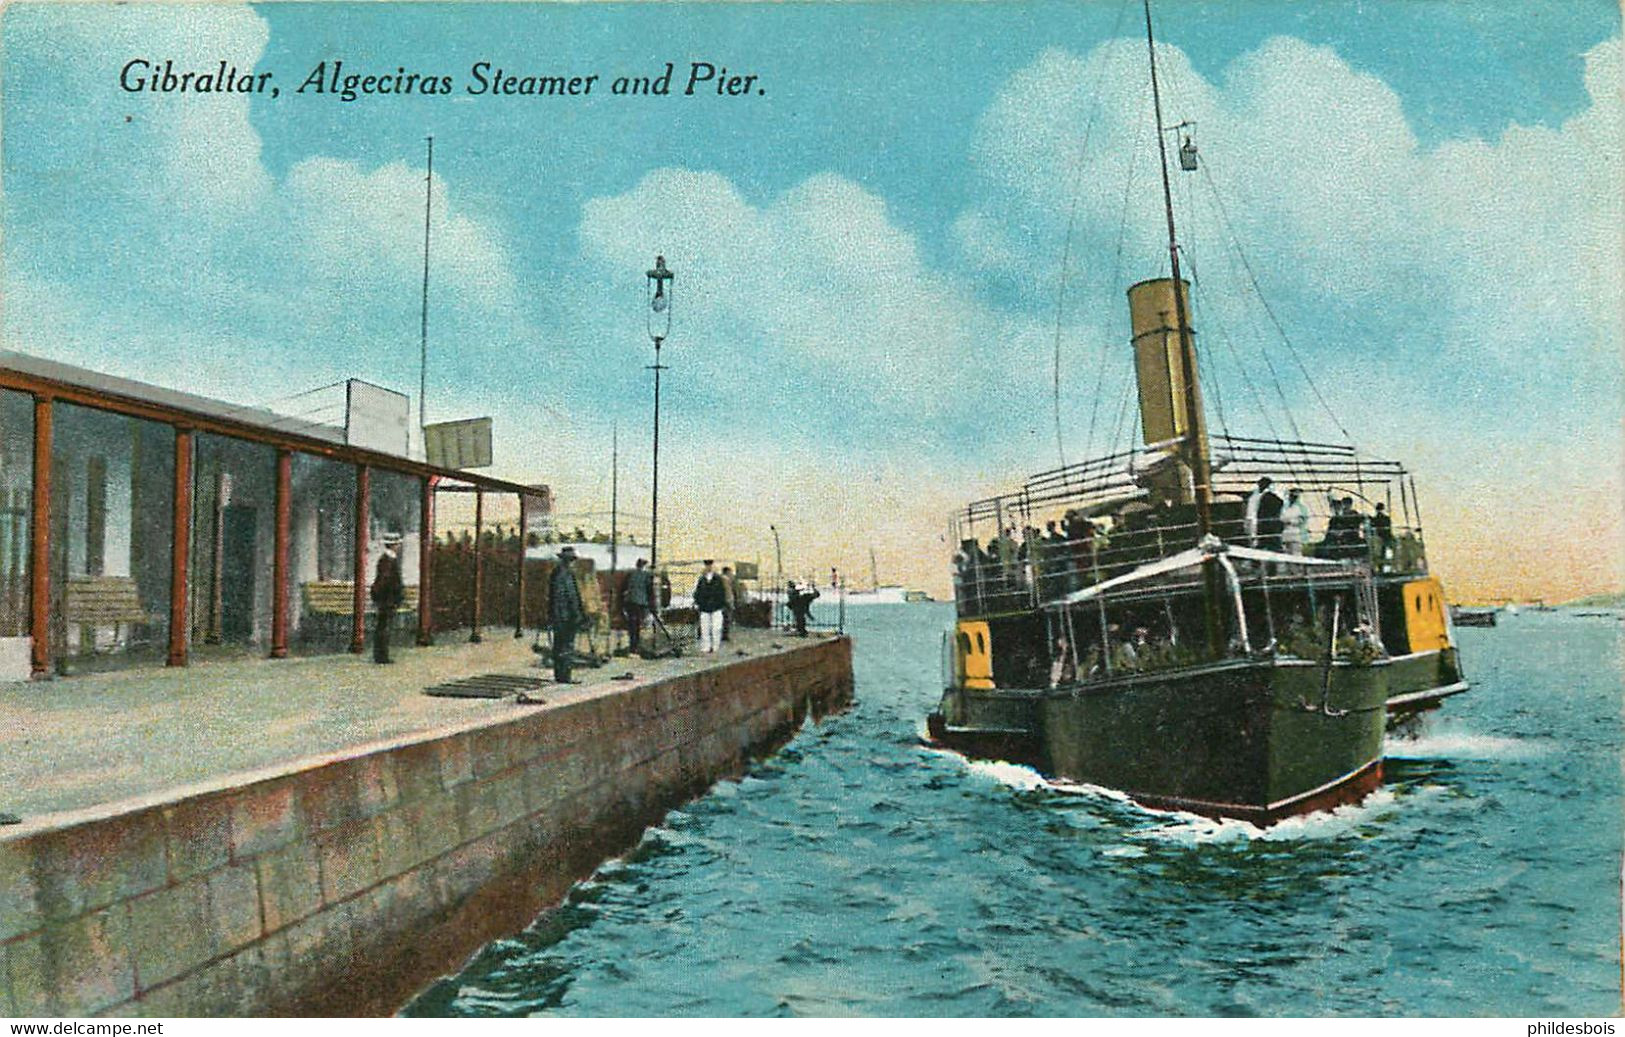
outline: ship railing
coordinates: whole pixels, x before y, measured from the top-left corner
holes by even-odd
[[[1211,433],[1215,514],[1240,508],[1260,478],[1269,477],[1280,494],[1298,488],[1304,501],[1325,520],[1327,498],[1350,499],[1369,517],[1381,503],[1396,527],[1420,528],[1422,522],[1413,475],[1401,462],[1361,456],[1352,445]],[[1037,526],[1070,512],[1095,518],[1115,513],[1136,502],[1150,503],[1146,454],[1166,455],[1164,443],[1086,459],[1032,476],[1017,490],[971,502],[950,515],[954,543],[973,537],[1002,536],[1006,530]]]
[[[1222,569],[1230,636],[1223,658],[1250,659],[1280,654],[1369,661],[1382,655],[1378,610],[1371,570],[1358,560],[1324,559],[1225,545],[1212,538],[1203,544],[1045,603],[1044,614],[1049,636],[1050,684],[1089,683],[1135,673],[1213,663],[1212,655],[1188,635],[1202,623],[1186,606],[1203,591],[1201,573],[1206,562]],[[1309,620],[1293,603],[1307,604]],[[1243,565],[1258,562],[1249,572]],[[1184,596],[1186,605],[1174,606]]]
[[[967,540],[956,557],[954,579],[955,595],[961,615],[1001,613],[1033,608],[1054,598],[1128,573],[1140,566],[1166,558],[1196,543],[1198,530],[1194,523],[1128,528],[1070,539],[1041,536],[983,552]],[[1395,527],[1386,541],[1374,534],[1368,520],[1356,538],[1340,539],[1322,527],[1302,546],[1301,557],[1355,562],[1380,575],[1421,575],[1427,572],[1426,554],[1419,527]],[[1215,523],[1216,536],[1225,544],[1297,553],[1275,536],[1248,536],[1242,521]],[[1261,567],[1263,563],[1241,563],[1245,573]]]

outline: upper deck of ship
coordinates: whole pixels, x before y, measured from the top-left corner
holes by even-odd
[[[1195,546],[1200,538],[1195,505],[1156,501],[1146,477],[1165,468],[1170,457],[1165,444],[1106,455],[1035,474],[1015,491],[971,502],[951,515],[950,533],[956,546],[953,574],[957,609],[962,617],[1024,612]],[[1423,576],[1428,570],[1413,476],[1399,461],[1364,458],[1352,446],[1245,438],[1226,434],[1213,436],[1211,533],[1226,543],[1358,563],[1378,578]],[[1284,501],[1294,489],[1308,514],[1297,532],[1262,529],[1248,517],[1248,498],[1265,478]],[[1167,580],[1121,593],[1162,593],[1191,581],[1188,575],[1170,574]],[[1277,574],[1276,580],[1327,579],[1333,572]],[[1352,502],[1345,509],[1331,502]]]

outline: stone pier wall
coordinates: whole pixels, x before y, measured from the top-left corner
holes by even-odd
[[[0,834],[0,1014],[23,1017],[95,1014],[164,1016],[388,1013],[493,937],[519,929],[605,859],[628,848],[663,813],[787,740],[807,718],[844,707],[852,693],[851,642],[835,638],[648,684],[601,688],[583,701],[514,711],[494,719],[237,777],[226,787],[154,796],[141,801],[39,819]]]

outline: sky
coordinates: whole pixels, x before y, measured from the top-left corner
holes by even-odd
[[[609,509],[612,431],[619,430],[623,524],[640,527],[649,512],[651,386],[645,272],[659,252],[677,275],[661,402],[661,554],[772,560],[774,525],[791,575],[845,570],[866,584],[872,547],[882,581],[946,591],[949,510],[1057,464],[1126,444],[1127,285],[1167,271],[1141,9],[1130,0],[1010,3],[9,5],[0,16],[0,339],[6,347],[242,403],[297,407],[292,394],[356,376],[418,395],[426,135],[435,137],[427,418],[495,417],[495,476],[552,485],[564,514]],[[1155,8],[1166,123],[1192,120],[1203,167],[1173,185],[1212,421],[1242,435],[1299,433],[1405,461],[1417,473],[1430,557],[1454,599],[1566,597],[1624,587],[1620,12],[1612,3],[1167,1]],[[120,73],[133,60],[200,72],[272,73],[264,94],[130,91]],[[343,96],[306,83],[341,62],[343,74],[448,77],[447,94]],[[515,76],[600,76],[588,95],[543,97],[470,93],[479,62]],[[758,78],[739,95],[683,89],[694,61]],[[656,77],[672,63],[670,95],[614,95],[616,76]]]

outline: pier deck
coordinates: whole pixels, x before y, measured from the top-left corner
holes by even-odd
[[[520,928],[669,810],[781,745],[807,720],[843,708],[852,695],[851,643],[844,638],[796,638],[751,631],[717,655],[622,661],[578,673],[584,684],[539,688],[544,704],[425,697],[423,687],[455,678],[492,673],[538,675],[529,641],[508,636],[411,652],[385,668],[349,656],[201,664],[189,669],[86,676],[0,689],[0,809],[22,815],[22,823],[0,827],[0,1016],[386,1014],[490,939]]]
[[[716,656],[687,655],[673,659],[616,658],[600,668],[575,668],[578,685],[545,687],[536,692],[548,705],[519,707],[512,700],[429,697],[422,689],[442,681],[489,672],[552,678],[551,667],[538,668],[531,640],[493,629],[482,643],[459,642],[392,649],[396,662],[384,667],[370,663],[370,656],[332,655],[276,660],[260,658],[198,662],[187,668],[119,670],[0,687],[0,810],[27,818],[107,804],[173,790],[198,791],[251,772],[336,753],[355,755],[378,742],[506,718],[521,710],[538,710],[670,678],[741,658],[765,655],[807,642],[774,631],[740,630]],[[612,680],[630,671],[636,681]]]

